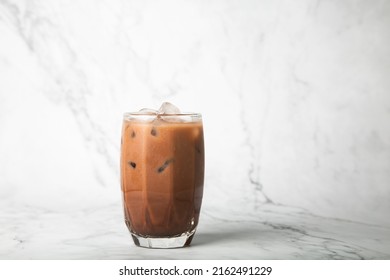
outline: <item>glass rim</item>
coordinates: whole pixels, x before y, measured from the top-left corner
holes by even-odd
[[[164,113],[160,114],[160,113],[153,114],[149,113],[137,112],[127,112],[123,113],[124,118],[125,117],[168,117],[189,117],[187,116],[201,118],[202,116],[202,114],[200,113],[190,112],[174,113],[176,114]]]

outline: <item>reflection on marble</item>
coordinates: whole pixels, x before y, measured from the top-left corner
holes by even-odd
[[[117,0],[50,1],[38,0],[0,0],[0,258],[203,258],[389,258],[390,196],[390,94],[390,48],[390,1],[336,1],[304,0],[299,2],[260,0],[163,1]],[[193,246],[174,256],[163,251],[147,251],[130,246],[121,217],[119,182],[119,156],[122,113],[144,107],[157,107],[164,101],[169,101],[186,110],[203,113],[206,148],[206,174],[202,221]]]

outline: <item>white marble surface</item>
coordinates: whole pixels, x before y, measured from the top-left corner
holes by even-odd
[[[287,1],[253,0],[170,1],[84,0],[80,1],[0,0],[0,258],[32,259],[49,258],[264,258],[277,259],[390,258],[390,93],[390,32],[390,3],[386,1],[325,1],[317,0]],[[173,251],[140,249],[133,246],[123,222],[119,184],[119,150],[122,113],[145,107],[157,107],[162,101],[171,101],[187,111],[202,112],[204,120],[206,151],[205,191],[200,226],[192,247]]]
[[[322,218],[298,209],[267,205],[252,215],[217,217],[207,211],[203,211],[198,229],[190,247],[175,249],[148,249],[135,246],[123,222],[119,207],[115,204],[100,208],[93,208],[80,211],[57,212],[31,207],[19,207],[0,216],[0,222],[4,225],[0,231],[1,259],[166,259],[301,259],[324,259],[328,260],[339,259],[390,259],[390,228],[329,218]]]

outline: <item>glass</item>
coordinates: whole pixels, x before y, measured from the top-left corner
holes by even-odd
[[[124,113],[121,148],[121,185],[125,218],[125,222],[131,234],[135,244],[142,247],[157,248],[174,248],[186,246],[190,244],[197,228],[203,195],[204,171],[204,143],[202,117],[197,113],[164,114]]]

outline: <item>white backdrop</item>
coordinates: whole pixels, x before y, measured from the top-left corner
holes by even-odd
[[[120,136],[123,112],[158,106],[164,101],[169,101],[186,110],[203,113],[206,147],[206,172],[203,211],[217,216],[242,217],[268,205],[280,206],[285,205],[303,208],[313,214],[376,224],[390,225],[390,87],[390,1],[270,1],[239,1],[167,1],[87,0],[78,1],[0,1],[0,207],[4,209],[39,207],[48,211],[87,210],[117,204],[118,216],[122,216],[119,177]]]

